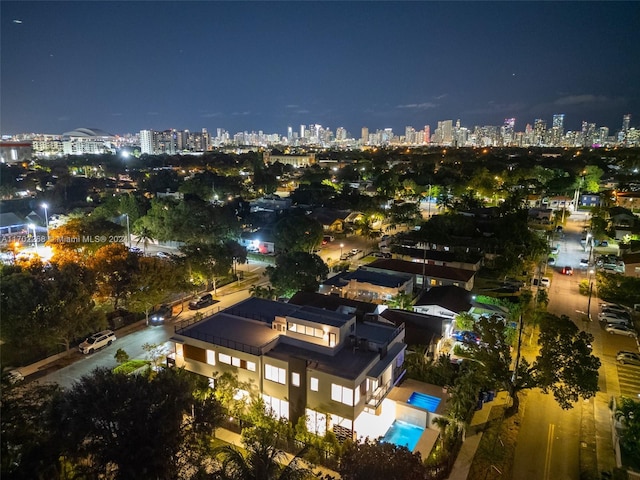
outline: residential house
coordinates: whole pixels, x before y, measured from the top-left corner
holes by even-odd
[[[625,270],[624,274],[627,276],[638,277],[640,278],[640,252],[633,253],[624,254],[622,257],[625,266]]]
[[[600,199],[600,195],[597,193],[592,193],[586,192],[580,194],[579,205],[587,207],[595,207],[600,206],[601,203]]]
[[[390,300],[401,292],[411,293],[413,290],[413,275],[402,273],[377,271],[369,270],[364,267],[360,267],[356,271],[350,272],[342,272],[326,280],[320,285],[319,292],[326,295],[335,295],[367,302],[376,303],[381,303]]]
[[[322,225],[325,232],[329,232],[340,233],[344,231],[345,223],[345,219],[350,215],[349,211],[336,210],[322,207],[313,210],[309,216],[317,221]]]
[[[379,259],[361,268],[370,271],[375,271],[379,272],[411,274],[414,279],[414,284],[416,288],[431,288],[436,286],[451,285],[458,286],[470,291],[473,287],[475,278],[476,271],[431,264],[414,261],[413,262],[396,259]]]
[[[410,257],[412,261],[420,264],[424,261],[428,265],[434,265],[443,266],[466,270],[479,271],[483,263],[483,256],[479,254],[462,253],[454,251],[447,251],[425,248],[401,246],[394,250],[397,254]]]
[[[273,254],[275,251],[275,242],[271,234],[265,231],[259,231],[255,232],[242,232],[240,236],[239,243],[240,245],[245,247],[249,252],[257,252],[263,254]]]
[[[357,322],[355,315],[256,298],[250,298],[232,307],[199,321],[185,323],[177,327],[172,338],[176,366],[207,377],[214,383],[217,375],[228,372],[234,374],[242,384],[250,385],[251,391],[239,390],[237,396],[260,395],[268,409],[277,417],[288,419],[294,424],[304,415],[308,431],[321,435],[331,430],[340,438],[356,438],[384,433],[395,417],[394,405],[383,403],[392,388],[404,376],[404,325],[396,327],[368,321]],[[385,419],[388,424],[378,427],[382,433],[372,432],[371,425]]]

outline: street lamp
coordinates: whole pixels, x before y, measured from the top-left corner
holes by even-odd
[[[342,243],[340,243],[340,258],[342,261],[343,250],[344,244]]]
[[[49,230],[48,211],[48,205],[47,203],[43,203],[42,206],[44,210],[45,216],[45,221],[47,233],[47,240],[49,235]]]
[[[34,234],[34,238],[35,252],[37,256],[38,254],[38,249],[37,238],[36,227],[34,224],[30,224],[29,223],[28,228],[33,230]]]
[[[128,243],[128,248],[131,249],[131,239],[130,232],[129,217],[128,213],[125,213],[122,215],[126,216],[127,235]]]

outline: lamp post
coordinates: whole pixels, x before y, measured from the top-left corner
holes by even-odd
[[[588,278],[589,282],[589,286],[588,301],[587,311],[588,321],[592,320],[591,316],[591,312],[590,308],[592,296],[593,286],[592,274],[595,272],[591,269],[590,268]]]
[[[128,213],[125,213],[122,215],[126,216],[127,235],[128,243],[128,248],[131,249],[131,241],[130,230],[129,217]]]
[[[38,249],[37,238],[36,227],[34,224],[30,224],[29,223],[28,228],[33,230],[34,234],[34,238],[35,252],[37,256],[38,254]]]
[[[48,205],[47,203],[43,203],[42,206],[44,210],[45,216],[45,222],[47,234],[47,239],[48,241],[49,234],[49,230],[48,211]]]
[[[342,260],[343,250],[344,244],[342,243],[340,243],[340,260]]]
[[[432,185],[430,184],[427,186],[429,187],[428,192],[428,217],[430,220],[431,214],[431,199]]]

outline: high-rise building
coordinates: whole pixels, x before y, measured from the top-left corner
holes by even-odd
[[[362,145],[366,145],[368,143],[369,139],[369,131],[368,127],[362,127],[361,132],[361,143]]]
[[[554,128],[558,128],[561,134],[564,133],[564,120],[565,114],[554,114],[553,116],[553,120],[552,127]]]
[[[152,130],[140,130],[140,137],[141,153],[150,155],[154,154],[154,150],[155,150],[154,146],[155,132]]]
[[[431,138],[430,127],[429,125],[425,125],[424,130],[424,143],[427,144],[431,142]]]
[[[626,133],[629,130],[631,118],[631,114],[625,114],[623,117],[622,131]]]

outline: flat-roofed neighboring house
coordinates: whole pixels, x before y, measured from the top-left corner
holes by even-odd
[[[320,293],[328,295],[334,295],[372,303],[382,303],[390,300],[402,292],[412,293],[413,289],[413,276],[409,274],[394,272],[373,271],[360,267],[356,271],[350,272],[343,272],[324,281],[319,288]]]
[[[472,294],[461,287],[451,286],[438,286],[424,292],[414,302],[413,311],[420,313],[452,320],[459,314],[465,312],[469,312],[472,307]]]
[[[420,345],[426,347],[428,352],[435,352],[438,343],[446,334],[451,325],[451,320],[443,317],[424,314],[415,311],[411,312],[399,309],[386,309],[379,315],[385,320],[397,326],[401,325],[405,325],[405,342],[407,345],[414,346]]]
[[[469,291],[473,289],[476,271],[468,270],[446,266],[435,265],[418,262],[413,262],[396,259],[379,259],[361,268],[365,270],[392,273],[401,273],[413,275],[414,281],[415,288],[422,288],[424,283],[426,288],[450,285],[461,287]]]
[[[294,424],[304,415],[308,431],[321,435],[331,430],[340,438],[356,439],[363,434],[374,419],[381,415],[384,401],[390,391],[404,375],[404,326],[392,326],[377,322],[357,321],[355,315],[256,298],[250,298],[233,307],[196,322],[185,322],[177,327],[171,341],[175,344],[175,365],[207,377],[213,382],[218,374],[231,373],[243,384],[251,385],[252,391],[237,391],[238,396],[260,395],[269,410],[278,417],[288,419]]]

